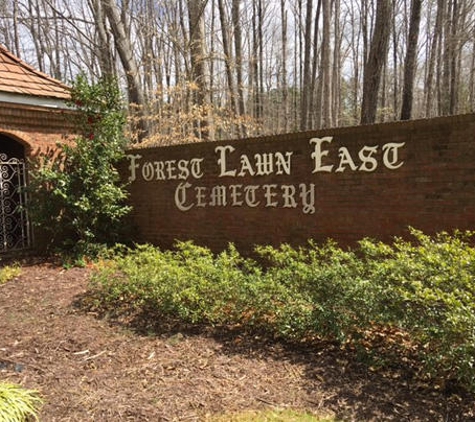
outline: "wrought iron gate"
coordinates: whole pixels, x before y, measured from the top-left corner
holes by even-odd
[[[8,158],[6,154],[0,153],[0,253],[16,250],[24,249],[30,246],[31,239],[27,212],[26,207],[26,193],[24,188],[26,187],[26,166],[24,160],[16,158]]]

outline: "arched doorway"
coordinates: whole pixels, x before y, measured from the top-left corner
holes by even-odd
[[[0,253],[24,249],[29,247],[31,243],[30,229],[26,207],[26,194],[25,189],[27,181],[27,172],[25,160],[25,147],[20,143],[5,134],[0,134]]]

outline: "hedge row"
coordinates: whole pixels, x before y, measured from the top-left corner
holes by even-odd
[[[319,246],[311,241],[306,247],[296,248],[286,245],[276,248],[267,246],[256,248],[257,259],[244,258],[232,245],[216,256],[209,250],[189,242],[178,243],[174,251],[164,251],[145,245],[115,253],[112,258],[100,261],[92,278],[91,289],[101,307],[120,307],[145,310],[155,317],[169,315],[189,323],[241,325],[246,328],[264,330],[275,337],[300,341],[310,338],[327,339],[368,351],[368,338],[377,333],[398,333],[391,337],[392,347],[404,354],[410,348],[417,356],[429,376],[455,381],[475,392],[475,248],[470,244],[472,233],[439,234],[431,237],[412,229],[413,241],[397,239],[390,245],[364,238],[354,249],[344,250],[331,241]]]

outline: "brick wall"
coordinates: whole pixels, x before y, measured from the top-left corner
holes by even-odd
[[[8,140],[9,147],[5,145],[3,150],[11,148],[10,140],[14,141],[24,147],[25,158],[30,159],[40,153],[49,153],[54,154],[57,150],[57,143],[66,141],[70,138],[74,131],[74,120],[72,111],[47,108],[43,107],[0,102],[0,137],[2,141]],[[44,250],[49,241],[49,236],[42,230],[35,228],[32,238],[33,246],[38,250]],[[0,152],[3,148],[0,144]]]
[[[8,103],[0,103],[0,132],[25,145],[25,155],[30,156],[56,148],[56,143],[62,141],[74,131],[73,116],[71,111]]]
[[[350,244],[366,236],[388,241],[395,235],[405,235],[409,225],[429,233],[455,229],[475,229],[475,114],[424,120],[342,128],[226,142],[193,144],[167,147],[131,150],[121,169],[124,180],[130,179],[130,201],[134,208],[132,216],[137,241],[154,243],[163,247],[170,247],[176,239],[190,239],[218,250],[233,242],[243,251],[250,250],[254,244],[278,244],[286,242],[296,245],[305,243],[310,238],[319,241],[332,238],[343,244]]]

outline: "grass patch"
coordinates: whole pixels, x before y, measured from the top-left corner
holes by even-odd
[[[18,385],[5,382],[0,382],[0,421],[5,422],[21,422],[33,419],[38,420],[38,412],[43,402],[36,391],[25,389]]]
[[[218,415],[212,416],[206,419],[206,422],[337,422],[336,419],[327,417],[318,417],[306,412],[303,412],[291,410],[269,410],[265,411],[249,411],[237,413]]]

